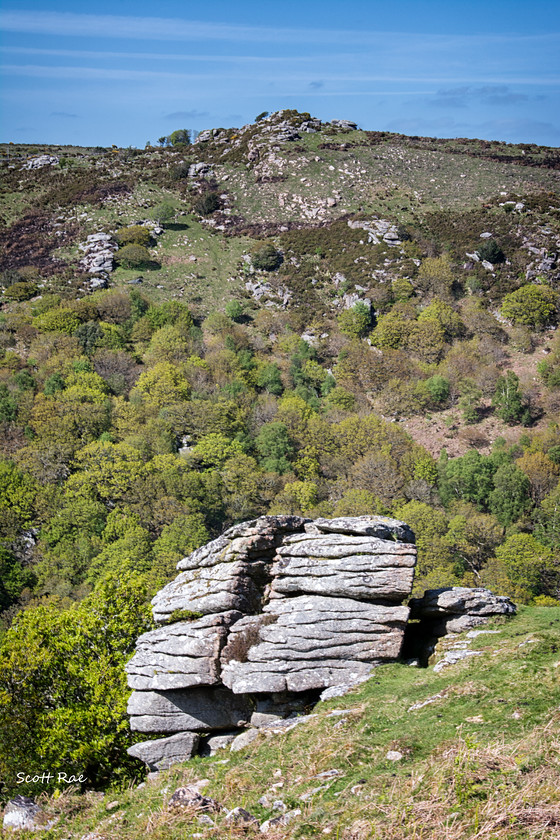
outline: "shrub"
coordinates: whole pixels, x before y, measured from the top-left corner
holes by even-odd
[[[170,222],[176,216],[176,211],[173,205],[169,202],[163,202],[156,206],[152,212],[152,217],[158,224],[163,225]]]
[[[210,215],[220,208],[220,203],[219,196],[217,192],[211,191],[203,194],[194,204],[194,209],[199,215],[206,216]]]
[[[19,302],[27,300],[35,296],[38,292],[38,285],[31,281],[20,281],[14,283],[7,288],[4,293],[6,299]]]
[[[498,244],[494,239],[486,239],[483,243],[477,250],[477,253],[481,260],[485,260],[493,264],[503,263],[505,260],[505,255],[504,253]]]
[[[117,252],[116,259],[123,267],[128,269],[144,267],[151,262],[150,252],[144,246],[140,245],[131,244],[125,246]]]
[[[257,270],[268,271],[273,271],[278,268],[282,261],[281,255],[271,243],[265,243],[255,247],[251,253],[251,259],[253,267]]]
[[[237,300],[231,300],[226,304],[225,309],[225,314],[234,321],[240,318],[243,314],[243,307],[241,303]]]
[[[121,247],[131,244],[146,247],[150,244],[151,236],[149,229],[141,225],[132,225],[134,226],[123,227],[116,235],[117,241]]]

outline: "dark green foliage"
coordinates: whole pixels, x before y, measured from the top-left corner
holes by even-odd
[[[24,588],[32,588],[36,581],[36,578],[33,570],[28,567],[24,568],[21,564],[10,551],[0,544],[0,612],[2,612],[17,602]]]
[[[219,193],[212,191],[206,192],[195,201],[194,206],[195,212],[202,216],[209,216],[220,208],[220,202]]]
[[[83,351],[86,355],[90,355],[94,353],[97,346],[103,336],[103,331],[99,324],[93,321],[89,321],[80,325],[74,334],[80,345]]]
[[[501,376],[498,380],[492,401],[492,403],[496,410],[497,415],[505,422],[509,424],[523,423],[526,424],[531,421],[531,415],[519,385],[519,377],[512,371],[507,371],[505,376]]]
[[[429,392],[431,400],[438,405],[447,401],[450,393],[450,382],[444,377],[437,374],[424,381],[424,385]]]
[[[256,438],[256,447],[259,453],[263,470],[283,474],[291,470],[291,466],[288,458],[293,453],[293,449],[286,426],[280,422],[274,422],[263,425]]]
[[[0,382],[0,422],[10,422],[16,419],[17,413],[17,401],[14,396],[11,395],[8,387],[4,384]]]
[[[493,458],[482,455],[474,450],[459,458],[440,460],[439,466],[440,470],[439,489],[441,498],[446,506],[457,500],[463,500],[471,502],[484,509],[491,492],[494,488],[493,481],[497,466]]]
[[[179,129],[172,132],[168,137],[168,141],[171,146],[186,145],[190,145],[191,139],[191,131],[188,129]]]
[[[490,238],[485,240],[477,250],[478,255],[481,260],[485,260],[493,264],[503,263],[505,260],[505,254],[495,240]]]
[[[257,381],[257,386],[275,395],[279,395],[283,392],[283,387],[280,370],[276,364],[270,362],[263,365],[258,372]]]
[[[151,257],[149,251],[144,247],[140,245],[134,245],[127,245],[117,251],[116,258],[117,262],[125,268],[131,269],[134,268],[141,268],[151,263]]]
[[[175,217],[176,211],[173,205],[169,202],[165,201],[156,206],[152,212],[152,217],[159,225],[164,225],[172,221]]]
[[[278,250],[270,243],[265,243],[256,247],[251,253],[251,259],[253,267],[258,270],[265,271],[274,271],[279,267],[282,261],[282,257]]]
[[[37,284],[31,281],[19,281],[7,287],[4,293],[5,299],[16,301],[25,301],[37,295],[39,289]]]
[[[488,504],[490,510],[502,525],[507,527],[512,524],[524,514],[531,507],[530,492],[530,482],[526,475],[513,463],[504,463],[497,469],[493,479],[494,489],[489,493]]]
[[[269,112],[267,111],[263,111],[256,116],[254,122],[257,123],[261,121],[266,118],[269,114]]]

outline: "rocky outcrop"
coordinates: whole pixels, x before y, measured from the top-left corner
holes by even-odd
[[[411,622],[406,630],[403,652],[403,656],[417,659],[422,664],[427,665],[438,645],[438,641],[443,637],[468,631],[476,633],[473,629],[485,625],[492,616],[508,616],[516,614],[516,606],[508,597],[495,595],[485,588],[449,587],[425,591],[423,598],[414,598],[409,601]],[[445,664],[476,654],[472,652],[462,654],[452,649]]]
[[[59,164],[59,156],[45,154],[31,158],[22,165],[22,170],[33,170],[42,168],[46,166],[53,166]]]
[[[321,691],[352,686],[366,678],[375,665],[398,658],[409,611],[402,603],[411,593],[416,557],[413,534],[404,523],[382,517],[347,517],[311,521],[295,516],[270,516],[237,525],[178,563],[179,576],[156,595],[152,602],[155,620],[163,625],[139,638],[135,655],[127,666],[129,684],[134,690],[128,706],[132,730],[166,736],[136,745],[128,751],[156,770],[213,748],[210,742],[222,735],[225,744],[246,727],[260,727],[304,709],[317,700]]]
[[[90,282],[91,288],[104,288],[107,284],[108,275],[113,271],[113,259],[114,253],[117,249],[117,245],[109,234],[102,233],[91,234],[87,237],[86,241],[78,246],[84,255],[79,264],[84,271],[92,275],[96,275]]]
[[[508,597],[494,595],[490,590],[483,588],[451,587],[425,591],[423,598],[410,600],[411,619],[418,619],[425,624],[431,634],[437,637],[452,633],[460,633],[486,623],[489,617],[497,615],[513,615],[516,611],[516,607]]]

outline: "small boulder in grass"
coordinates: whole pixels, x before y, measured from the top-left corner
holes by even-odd
[[[4,809],[3,828],[11,830],[21,830],[36,831],[42,829],[48,829],[54,825],[56,820],[45,822],[42,809],[29,797],[21,795],[17,795],[12,800],[8,801]]]
[[[221,806],[216,801],[209,797],[203,796],[192,784],[178,789],[172,794],[168,804],[168,808],[186,808],[196,810],[214,812],[218,812],[222,810]]]
[[[257,818],[245,809],[241,807],[237,807],[228,812],[225,818],[225,822],[230,825],[241,827],[247,827],[258,824]]]

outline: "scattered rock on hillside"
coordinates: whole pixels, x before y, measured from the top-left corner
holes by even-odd
[[[47,166],[59,165],[59,156],[45,154],[34,158],[32,158],[22,165],[22,170],[32,170],[41,168]]]

